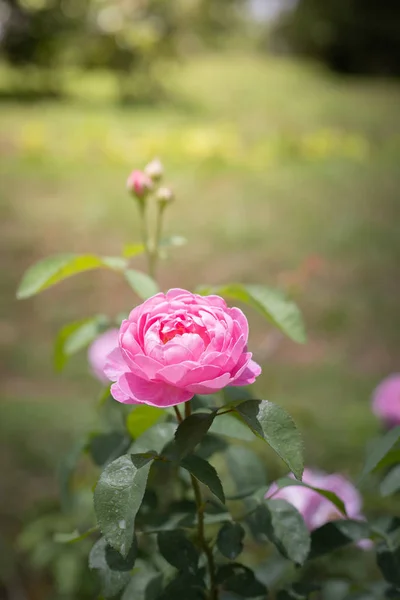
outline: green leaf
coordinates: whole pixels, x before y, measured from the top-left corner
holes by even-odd
[[[301,313],[297,305],[280,291],[266,286],[255,285],[229,284],[215,288],[206,288],[200,289],[199,293],[203,295],[212,294],[218,294],[227,298],[240,301],[251,306],[259,312],[270,322],[283,332],[283,333],[296,342],[303,343],[306,341],[305,327]]]
[[[181,466],[187,470],[197,479],[209,488],[210,491],[223,503],[225,503],[225,497],[221,482],[215,469],[209,462],[193,454],[184,458],[181,462]]]
[[[387,474],[383,480],[380,485],[380,492],[383,497],[386,497],[395,493],[400,490],[400,465],[397,465]]]
[[[297,478],[301,480],[302,474],[304,469],[303,450],[303,443],[301,435],[291,417],[283,408],[268,401],[249,400],[235,406],[234,409],[255,434],[268,443],[287,465]]]
[[[166,418],[166,414],[162,409],[143,404],[134,408],[127,418],[126,426],[131,437],[134,439],[138,438],[159,421]]]
[[[386,542],[380,542],[376,547],[377,562],[378,566],[382,573],[386,581],[397,587],[400,587],[400,546],[391,549]]]
[[[150,276],[143,272],[131,269],[127,269],[124,273],[126,279],[128,283],[133,290],[141,299],[145,300],[152,296],[156,294],[160,291],[158,286],[156,282]]]
[[[97,570],[102,584],[102,593],[107,598],[111,598],[115,596],[127,585],[131,577],[130,573],[125,571],[113,571],[107,563],[106,556],[107,543],[104,538],[100,538],[94,545],[89,556],[89,568]]]
[[[224,415],[219,415],[215,418],[211,427],[210,428],[210,433],[221,435],[245,441],[253,441],[253,436],[249,429],[237,418],[229,414]]]
[[[264,584],[257,580],[252,570],[238,563],[232,563],[230,564],[220,566],[217,571],[216,578],[217,583],[221,584],[224,590],[233,592],[245,598],[251,597],[264,596],[267,594],[267,589]]]
[[[178,529],[173,531],[164,531],[159,533],[157,539],[160,552],[166,561],[181,572],[188,572],[193,574],[197,572],[199,559],[199,552],[181,529]]]
[[[109,568],[114,571],[123,571],[121,572],[131,571],[135,563],[138,553],[138,547],[136,537],[134,536],[132,544],[126,557],[125,558],[117,551],[109,545],[107,544],[105,552],[106,561]]]
[[[139,455],[124,455],[108,465],[102,473],[95,489],[94,496],[94,506],[98,524],[108,543],[125,558],[133,542],[135,518],[142,502],[146,486],[150,465],[155,455]]]
[[[264,464],[257,455],[253,451],[246,447],[242,446],[231,445],[226,452],[226,458],[229,471],[236,485],[236,488],[241,497],[246,497],[267,484],[266,470]]]
[[[56,370],[61,371],[65,365],[69,357],[89,345],[96,338],[107,323],[107,319],[104,315],[99,315],[94,317],[77,321],[66,325],[60,330],[56,338],[54,350],[54,365]]]
[[[221,554],[230,560],[234,560],[243,550],[243,540],[245,535],[245,531],[239,523],[225,523],[219,531],[217,538],[217,547]]]
[[[117,271],[123,271],[127,266],[127,261],[119,257],[101,257],[94,255],[61,254],[48,257],[40,261],[28,269],[23,277],[17,292],[17,299],[23,299],[28,298],[73,275],[90,270],[101,268],[105,268]]]
[[[181,458],[191,453],[194,449],[202,440],[207,433],[211,426],[215,417],[215,413],[195,413],[183,420],[179,425],[175,433],[175,443],[179,458]]]
[[[385,456],[377,465],[374,470],[374,472],[377,472],[378,470],[385,469],[390,466],[400,464],[400,449],[394,449],[389,451]]]
[[[284,500],[269,500],[264,504],[257,507],[254,519],[258,524],[259,529],[277,548],[281,554],[295,563],[301,565],[305,562],[309,553],[311,541],[309,532],[299,511],[292,505]]]
[[[143,563],[143,561],[138,560],[135,565],[135,569],[133,575],[120,600],[155,600],[159,595],[161,580],[161,575],[150,568],[147,563],[142,564],[138,569],[138,563]],[[157,588],[157,592],[153,597],[149,592],[149,588],[153,587],[156,582],[158,582]]]
[[[207,461],[213,454],[224,452],[227,448],[228,444],[225,440],[218,436],[208,433],[203,439],[197,449],[196,454]]]
[[[176,424],[168,422],[164,423],[158,423],[147,430],[138,438],[134,441],[129,450],[130,453],[140,453],[149,451],[151,449],[157,452],[161,452],[165,445],[172,439],[176,429]]]
[[[289,477],[283,477],[275,482],[278,489],[293,486],[304,487],[314,491],[328,500],[337,508],[342,515],[346,516],[347,514],[344,502],[333,492],[321,488],[317,488],[300,481],[292,479]]]
[[[162,594],[157,596],[157,600],[206,600],[207,596],[205,590],[205,585],[202,577],[199,573],[193,574],[184,572],[179,574],[170,582],[169,582]]]
[[[360,481],[367,475],[373,471],[392,449],[395,444],[397,443],[400,438],[400,425],[390,430],[383,436],[372,444],[368,452],[362,473],[361,472]]]
[[[349,544],[361,541],[370,537],[370,529],[365,521],[347,520],[336,520],[325,524],[319,528],[314,530],[311,535],[311,547],[310,558],[314,558],[320,556],[330,553]]]
[[[102,466],[113,461],[126,453],[130,445],[130,438],[122,432],[116,431],[104,433],[98,435],[94,435],[90,440],[89,445],[89,451],[95,464],[99,466]]]
[[[125,258],[132,258],[139,255],[144,253],[145,251],[145,246],[141,243],[138,243],[134,244],[125,244],[123,248],[123,252],[122,253]]]

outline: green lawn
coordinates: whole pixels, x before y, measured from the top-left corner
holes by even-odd
[[[363,453],[363,442],[379,428],[369,409],[371,391],[381,377],[397,369],[400,335],[399,286],[400,238],[399,234],[400,152],[400,86],[393,83],[336,78],[310,66],[294,62],[237,55],[203,57],[165,72],[172,103],[150,108],[122,107],[112,101],[110,77],[70,78],[68,84],[75,97],[70,101],[28,104],[2,104],[0,115],[0,171],[2,295],[1,338],[5,348],[2,364],[1,461],[6,481],[6,515],[29,507],[32,498],[46,497],[54,464],[71,437],[91,424],[98,385],[88,377],[83,360],[74,360],[62,376],[53,374],[51,364],[52,338],[62,323],[100,311],[115,314],[132,306],[136,300],[115,274],[95,273],[76,278],[30,300],[17,303],[13,295],[22,273],[33,261],[50,253],[90,251],[111,254],[119,253],[123,243],[138,240],[138,222],[134,204],[124,191],[128,172],[158,154],[164,162],[177,198],[168,216],[166,231],[187,236],[190,245],[173,251],[162,267],[160,278],[163,287],[193,287],[199,283],[251,281],[278,285],[310,255],[322,258],[322,266],[298,298],[306,319],[310,339],[305,347],[284,341],[268,359],[262,358],[271,330],[253,315],[250,347],[263,363],[264,371],[257,386],[261,395],[289,407],[304,431],[309,463],[356,472]]]

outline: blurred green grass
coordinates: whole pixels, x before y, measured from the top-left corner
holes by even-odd
[[[1,293],[0,335],[4,346],[2,365],[1,456],[10,494],[27,488],[12,507],[13,512],[31,505],[32,497],[45,497],[52,478],[52,470],[70,438],[91,425],[97,388],[81,358],[74,360],[61,377],[51,369],[52,338],[62,323],[101,311],[115,314],[137,301],[115,274],[94,273],[71,280],[32,300],[16,303],[15,290],[23,272],[33,261],[50,253],[90,251],[111,254],[120,252],[123,243],[139,239],[136,209],[124,189],[127,174],[158,154],[163,159],[177,198],[167,218],[166,232],[185,235],[190,240],[187,248],[174,250],[160,270],[162,287],[193,287],[198,284],[244,280],[279,285],[310,256],[319,257],[322,267],[308,282],[299,300],[306,318],[310,341],[304,347],[283,341],[267,359],[264,351],[272,331],[253,314],[250,346],[265,368],[257,386],[260,396],[282,403],[291,411],[304,431],[308,461],[321,467],[356,472],[362,458],[364,441],[379,428],[369,409],[371,391],[382,376],[397,369],[400,334],[399,288],[400,240],[399,231],[400,85],[382,80],[339,79],[305,63],[234,54],[203,57],[165,71],[165,81],[172,102],[146,108],[121,107],[116,104],[109,76],[68,75],[67,86],[73,97],[68,101],[25,104],[3,102],[0,113]],[[6,72],[1,71],[0,89],[7,84]]]

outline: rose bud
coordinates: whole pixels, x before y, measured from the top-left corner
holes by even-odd
[[[159,181],[162,177],[164,173],[164,169],[163,165],[159,159],[155,157],[155,159],[148,163],[145,168],[144,171],[147,176],[152,180],[155,181]]]
[[[129,176],[127,182],[127,187],[128,191],[134,195],[140,200],[144,199],[152,188],[153,186],[152,180],[143,172],[138,170],[134,170]]]
[[[156,195],[156,199],[161,205],[163,207],[172,202],[174,198],[174,195],[171,189],[167,187],[161,187],[157,190]]]
[[[118,347],[119,335],[119,331],[117,328],[113,328],[106,331],[97,337],[90,346],[88,350],[88,360],[92,372],[97,379],[103,383],[107,383],[108,379],[104,372],[104,368],[107,361],[108,354],[116,348]]]

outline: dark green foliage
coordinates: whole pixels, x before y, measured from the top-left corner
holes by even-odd
[[[348,520],[337,520],[326,524],[312,532],[311,539],[311,549],[310,556],[311,558],[323,555],[331,552],[349,544],[359,542],[370,537],[370,530],[368,524],[362,521]]]
[[[191,415],[182,422],[178,427],[175,433],[175,441],[178,457],[183,457],[191,453],[202,440],[210,428],[215,418],[215,413],[197,413]]]
[[[216,544],[222,555],[231,560],[233,560],[243,551],[243,540],[245,535],[245,531],[241,525],[237,523],[225,523],[219,531]]]
[[[304,467],[303,450],[303,443],[301,435],[289,414],[281,407],[265,400],[250,400],[234,405],[234,409],[245,423],[249,426],[253,433],[268,443],[286,463],[290,469],[298,479],[301,479]]]
[[[124,455],[106,466],[99,480],[94,493],[94,504],[97,521],[103,534],[110,545],[126,558],[133,541],[135,518],[143,499],[152,456],[132,455]]]
[[[400,56],[399,39],[400,7],[397,0],[387,0],[383,3],[379,0],[300,0],[293,13],[284,16],[276,34],[290,44],[293,50],[322,60],[333,70],[342,73],[392,75],[400,76]]]
[[[290,504],[283,500],[269,500],[257,507],[253,516],[253,522],[258,531],[266,536],[276,547],[282,555],[297,564],[303,564],[308,556],[310,549],[310,535],[302,517],[298,511]]]
[[[211,492],[223,503],[225,503],[225,497],[222,485],[218,475],[214,467],[205,460],[193,454],[188,456],[181,461],[181,466],[190,472],[195,478],[208,487]]]
[[[107,598],[112,598],[126,586],[130,579],[130,574],[128,571],[119,569],[114,570],[108,564],[106,556],[108,545],[104,538],[100,538],[95,544],[90,552],[89,561],[89,565],[90,569],[95,569],[98,573],[101,581],[102,593]]]
[[[131,441],[129,437],[123,433],[117,431],[113,432],[98,435],[94,435],[89,442],[89,452],[95,464],[99,466],[103,466],[123,455],[129,448]]]
[[[105,556],[107,564],[110,569],[114,571],[120,571],[124,572],[129,571],[133,568],[137,557],[138,551],[138,547],[136,537],[134,537],[132,544],[126,557],[122,557],[120,553],[113,548],[107,544],[105,551]]]
[[[205,585],[203,577],[200,574],[180,573],[177,577],[172,580],[166,587],[164,591],[157,597],[157,600],[176,600],[180,599],[185,600],[205,600],[206,596]]]
[[[170,564],[180,571],[188,572],[189,573],[194,574],[198,571],[199,554],[196,548],[189,540],[182,530],[171,531],[161,532],[158,535],[158,546],[161,554]]]
[[[217,572],[217,581],[223,590],[235,593],[242,597],[249,598],[260,596],[264,596],[267,592],[266,587],[261,582],[257,580],[252,570],[242,564],[236,563],[231,563],[231,564],[221,566]]]

